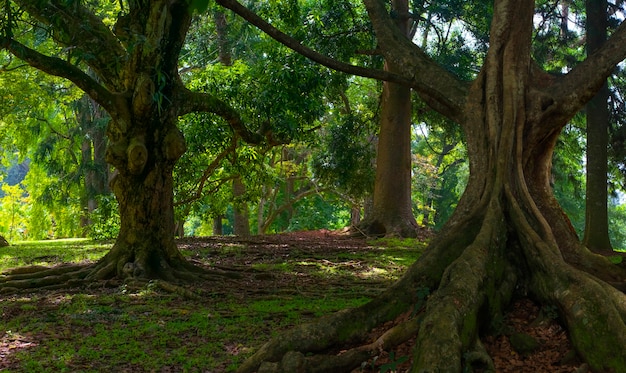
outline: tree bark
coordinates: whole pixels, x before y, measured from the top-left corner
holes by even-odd
[[[410,87],[405,86],[390,82],[384,82],[381,105],[380,133],[378,139],[376,165],[376,174],[373,198],[373,208],[370,213],[358,226],[358,231],[367,235],[382,236],[416,237],[418,225],[412,211],[411,188],[411,118],[412,112]],[[408,1],[404,0],[394,0],[391,5],[398,15],[395,24],[403,35],[409,34]],[[398,72],[399,68],[392,59],[385,59],[385,70],[392,72]]]

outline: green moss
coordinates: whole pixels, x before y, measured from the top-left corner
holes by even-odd
[[[530,335],[523,333],[514,333],[510,335],[509,340],[513,349],[521,355],[527,355],[533,352],[538,349],[540,345],[538,341]]]

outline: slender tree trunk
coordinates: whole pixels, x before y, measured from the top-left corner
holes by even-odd
[[[608,132],[609,110],[608,106],[609,90],[606,82],[598,93],[586,106],[587,129],[586,198],[585,227],[583,242],[592,251],[600,252],[613,251],[609,236],[607,179],[608,167]],[[607,30],[607,9],[608,5],[606,1],[587,0],[586,4],[587,24],[587,50],[589,55],[599,48],[606,41]]]
[[[238,177],[233,180],[233,195],[234,203],[233,201],[234,223],[234,234],[243,237],[249,237],[251,234],[249,220],[249,210],[247,202],[245,200],[245,196],[246,188],[241,179],[241,177]]]
[[[376,175],[373,199],[373,208],[370,215],[366,215],[358,230],[369,235],[411,237],[415,237],[418,226],[412,211],[411,190],[411,109],[411,89],[405,86],[384,81],[383,86],[380,133],[378,143],[376,165]],[[395,0],[391,3],[397,15],[396,25],[405,35],[409,33],[408,0]],[[388,71],[395,72],[399,69],[392,61],[386,60],[384,68]]]
[[[213,219],[213,235],[223,235],[223,226],[222,221],[223,217],[221,214]]]

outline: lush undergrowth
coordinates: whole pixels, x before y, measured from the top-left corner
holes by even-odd
[[[233,238],[189,239],[180,242],[181,251],[191,260],[200,265],[240,271],[243,277],[238,280],[218,280],[188,287],[197,297],[193,299],[165,291],[155,283],[140,286],[95,284],[88,289],[50,290],[0,296],[0,372],[226,372],[234,370],[241,362],[270,337],[289,327],[335,311],[360,305],[383,290],[411,263],[419,256],[424,246],[415,240],[391,241],[331,240],[280,238],[266,238],[239,241]],[[29,265],[52,265],[64,262],[91,262],[105,254],[110,244],[74,240],[25,243],[0,249],[0,273],[10,267]]]

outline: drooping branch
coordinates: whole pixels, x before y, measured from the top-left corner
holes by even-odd
[[[221,162],[224,158],[235,150],[237,145],[237,141],[232,141],[231,145],[224,149],[206,168],[197,183],[196,191],[190,196],[180,201],[175,202],[174,206],[177,206],[192,202],[199,199],[202,196],[204,189],[206,183],[209,178],[219,166]],[[220,181],[219,186],[229,180],[234,179],[234,177],[230,177]]]
[[[77,67],[62,59],[45,55],[26,46],[14,40],[0,36],[0,46],[8,50],[20,59],[26,62],[31,66],[48,74],[64,78],[69,80],[75,84],[109,112],[113,116],[116,111],[115,107],[115,103],[118,97],[107,90],[94,79]]]
[[[261,30],[280,43],[300,54],[318,63],[334,70],[339,71],[353,75],[388,81],[410,86],[415,83],[412,79],[407,77],[381,70],[361,67],[336,60],[313,50],[303,45],[302,43],[279,30],[250,10],[235,0],[215,0],[218,4],[231,10]]]
[[[282,142],[274,138],[269,130],[265,133],[256,133],[247,128],[243,120],[237,111],[225,102],[214,96],[208,93],[202,92],[194,92],[183,87],[181,82],[176,99],[180,104],[178,111],[179,116],[194,112],[204,112],[216,114],[224,119],[238,136],[249,144],[259,144],[265,141],[272,145],[276,145]]]

